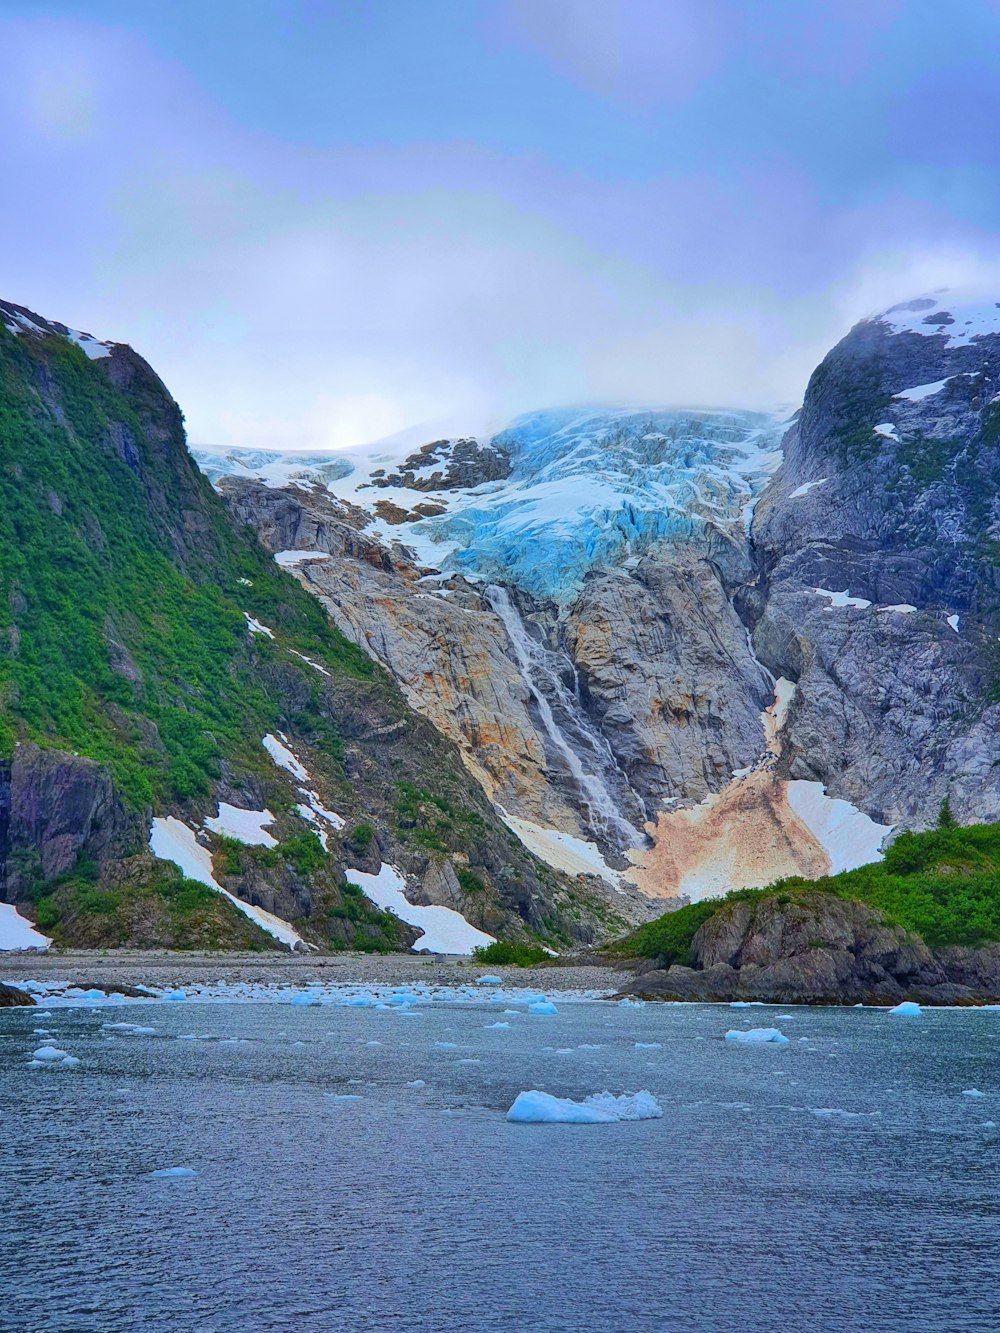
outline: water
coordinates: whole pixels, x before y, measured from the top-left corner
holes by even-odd
[[[135,1005],[123,1011],[0,1012],[0,1328],[6,1333],[464,1333],[671,1330],[835,1333],[986,1330],[1000,1327],[997,1217],[1000,1141],[982,1122],[1000,1119],[1000,1013],[938,1011],[905,1021],[874,1011],[652,1006],[632,1009],[593,1002],[562,1005],[557,1018],[503,1015],[497,1005],[419,1009],[417,1018],[386,1011],[232,1003]],[[503,1116],[518,1090],[534,1087],[578,1098],[602,1089],[651,1089],[665,1110],[661,1121],[586,1127],[510,1125]],[[38,1025],[84,1062],[76,1073],[27,1069]],[[776,1024],[793,1040],[784,1049],[723,1042],[726,1028]],[[100,1023],[124,1017],[158,1029],[154,1037],[110,1037]],[[150,1170],[192,1166],[193,1179],[150,1180]],[[851,1120],[814,1114],[824,1107],[864,1114]],[[662,1050],[635,1050],[635,1041],[661,1041]],[[975,1086],[989,1095],[975,1101],[960,1094]],[[193,1031],[213,1040],[176,1040]]]
[[[558,672],[551,663],[547,651],[529,635],[507,589],[492,584],[486,591],[487,600],[504,625],[512,645],[520,672],[536,704],[545,731],[578,787],[587,811],[591,830],[599,837],[610,838],[620,847],[633,847],[643,842],[643,836],[621,813],[599,770],[601,766],[615,770],[623,778],[608,742],[594,730],[586,718],[579,699],[571,695]],[[588,772],[557,721],[548,698],[536,677],[540,679],[576,722],[580,734],[598,765],[598,771]]]

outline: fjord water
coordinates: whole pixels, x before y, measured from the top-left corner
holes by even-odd
[[[0,1325],[5,1333],[337,1333],[624,1330],[968,1331],[1000,1326],[998,1239],[1000,1080],[1000,1012],[928,1011],[916,1019],[889,1018],[884,1011],[617,1005],[593,1001],[561,1004],[558,1016],[504,1014],[502,1003],[390,1010],[213,1002],[0,1012]],[[663,1107],[663,1119],[595,1126],[509,1124],[503,1116],[518,1092],[532,1087],[579,1099],[592,1092],[650,1089]],[[83,1062],[77,1071],[28,1068],[36,1027]],[[791,1040],[784,1046],[725,1042],[726,1030],[775,1025]],[[101,1025],[117,1018],[156,1029],[153,1035],[121,1035]],[[179,1165],[197,1175],[154,1180],[151,1171]]]

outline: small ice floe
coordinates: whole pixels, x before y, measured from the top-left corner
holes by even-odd
[[[163,995],[162,1000],[170,1002],[181,1002],[186,1001],[187,997],[186,992],[180,989],[175,989]]]
[[[566,1055],[574,1053],[574,1048],[556,1048],[554,1053],[558,1055]]]
[[[43,1045],[34,1050],[29,1064],[34,1067],[73,1069],[78,1067],[80,1063],[79,1059],[70,1055],[66,1051],[51,1045]]]
[[[983,1099],[986,1095],[984,1092],[975,1088],[963,1090],[961,1095],[967,1098],[974,1099]]]
[[[777,1028],[755,1028],[748,1030],[729,1030],[725,1035],[725,1040],[729,1041],[756,1044],[788,1044],[789,1040]]]
[[[510,1028],[510,1023],[499,1021],[492,1024],[484,1025],[487,1030],[505,1030]]]
[[[124,1035],[145,1036],[151,1036],[156,1034],[156,1029],[152,1027],[145,1027],[127,1022],[103,1023],[102,1028],[110,1032]]]
[[[729,1007],[737,1008],[741,1008],[761,1006],[764,1002],[751,1002],[738,1000],[731,1002]]]
[[[889,1016],[908,1017],[918,1017],[922,1015],[922,1008],[918,1003],[910,1001],[903,1001],[887,1011]]]
[[[618,1000],[619,1007],[643,1007],[645,1002],[641,1000],[637,1000],[626,997]]]
[[[864,1112],[853,1112],[845,1109],[832,1107],[810,1108],[813,1114],[818,1117],[846,1121],[853,1121],[874,1118],[880,1116],[880,1111]]]
[[[478,1058],[463,1058],[458,1061],[459,1064],[466,1065],[477,1065],[481,1064],[481,1060]]]
[[[297,992],[290,998],[289,1003],[294,1006],[300,1006],[315,1007],[321,1005],[321,998],[317,995],[306,992]]]
[[[633,1047],[637,1050],[646,1050],[661,1049],[661,1043],[657,1042],[635,1042]]]
[[[527,1012],[531,1014],[540,1015],[556,1015],[558,1011],[557,1007],[551,1001],[545,1000],[540,1000],[529,1003]]]
[[[380,1047],[384,1044],[380,1041],[376,1040],[371,1040],[366,1043],[368,1047]]]
[[[459,1049],[458,1044],[450,1041],[434,1041],[434,1046],[439,1049]]]
[[[502,979],[494,975],[484,975],[477,979],[476,984],[482,986],[498,986],[502,985]]]
[[[344,1102],[351,1101],[351,1102],[364,1100],[359,1094],[335,1094],[327,1093],[325,1096],[331,1100]]]
[[[406,1086],[413,1088],[423,1088],[427,1086],[426,1082],[421,1079],[417,1079],[407,1082]]]
[[[155,1179],[178,1179],[195,1177],[197,1173],[194,1169],[182,1166],[175,1166],[171,1167],[161,1168],[148,1173],[150,1178]]]
[[[536,1090],[520,1092],[505,1116],[508,1121],[518,1123],[602,1124],[660,1118],[664,1114],[654,1096],[645,1090],[632,1094],[614,1095],[607,1091],[590,1095],[580,1102]]]

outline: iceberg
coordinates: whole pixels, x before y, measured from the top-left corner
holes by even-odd
[[[494,975],[485,975],[478,978],[476,984],[482,986],[497,986],[502,985],[502,979]]]
[[[173,1179],[190,1178],[196,1176],[196,1171],[192,1168],[180,1166],[169,1167],[157,1169],[149,1173],[150,1178],[155,1179]]]
[[[520,1092],[506,1114],[507,1121],[518,1123],[602,1124],[660,1118],[663,1113],[654,1096],[645,1090],[632,1094],[614,1095],[607,1091],[590,1095],[580,1102],[536,1090]]]
[[[889,1016],[912,1017],[920,1016],[922,1012],[921,1006],[918,1003],[909,1001],[903,1001],[894,1007],[888,1010]]]
[[[789,1040],[777,1028],[756,1028],[748,1030],[728,1030],[724,1040],[752,1044],[788,1044]]]
[[[528,1005],[528,1012],[532,1014],[541,1015],[556,1015],[558,1011],[557,1007],[550,1001],[546,1000],[534,1001]]]
[[[492,1024],[484,1025],[487,1030],[491,1030],[498,1029],[502,1030],[511,1028],[509,1022],[498,1021]]]
[[[972,1099],[979,1099],[983,1098],[987,1095],[980,1090],[975,1088],[963,1090],[962,1096]]]

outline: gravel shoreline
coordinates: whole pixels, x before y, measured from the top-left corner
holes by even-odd
[[[162,951],[65,951],[44,953],[0,953],[0,981],[11,983],[32,979],[98,988],[124,986],[172,987],[207,983],[305,985],[311,982],[354,984],[403,985],[416,982],[432,985],[466,986],[485,974],[500,976],[506,986],[550,991],[593,990],[614,994],[631,976],[630,971],[597,964],[544,965],[536,967],[488,966],[459,957],[435,955],[349,953],[333,955],[206,953],[181,953]]]

